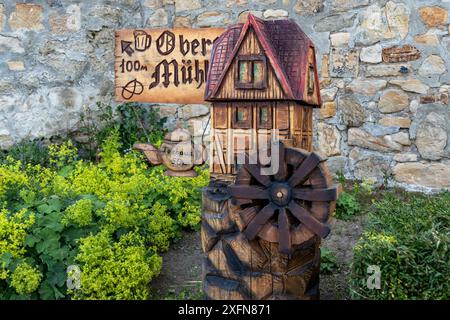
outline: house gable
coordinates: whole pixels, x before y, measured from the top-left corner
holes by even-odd
[[[216,100],[226,99],[249,100],[273,100],[284,99],[288,98],[279,82],[269,59],[265,58],[265,88],[255,89],[247,89],[237,88],[236,84],[237,78],[238,80],[239,57],[257,56],[260,55],[266,56],[261,44],[253,28],[249,27],[244,37],[225,74],[214,97]]]
[[[246,23],[233,26],[220,36],[213,46],[211,62],[211,66],[208,71],[208,76],[204,98],[208,101],[218,101],[230,99],[244,100],[249,99],[283,100],[296,101],[312,107],[320,107],[321,102],[317,69],[314,53],[314,44],[293,20],[261,20],[250,14]],[[267,76],[269,80],[267,90],[258,77],[253,76],[259,74],[260,63],[250,63],[241,63],[239,79],[244,80],[238,82],[238,86],[234,85],[236,81],[231,82],[230,76],[238,79],[237,72],[236,58],[252,41],[259,45],[251,52],[263,52],[267,63]],[[248,89],[247,94],[239,89]],[[233,93],[232,90],[239,90],[239,93]],[[234,69],[234,74],[229,71],[229,69]],[[260,91],[250,90],[255,88]],[[257,55],[254,59],[258,59]]]

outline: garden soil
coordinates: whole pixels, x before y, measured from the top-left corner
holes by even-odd
[[[154,279],[151,285],[153,289],[155,299],[201,299],[202,255],[200,240],[200,232],[184,232],[181,239],[171,246],[170,250],[162,255],[163,259],[163,264],[160,276]],[[337,259],[339,269],[332,274],[328,275],[321,275],[320,286],[321,300],[343,300],[350,299],[349,284],[350,263],[353,257],[353,248],[362,233],[363,229],[364,216],[358,216],[349,221],[339,220],[335,220],[331,223],[332,227],[332,231],[327,239],[323,240],[322,246],[327,248],[334,253]]]

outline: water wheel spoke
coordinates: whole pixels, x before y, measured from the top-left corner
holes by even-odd
[[[247,172],[249,172],[251,176],[261,184],[266,187],[270,185],[271,183],[271,179],[266,175],[262,175],[261,172],[261,168],[259,167],[255,164],[247,164],[243,166]]]
[[[251,220],[246,229],[244,233],[248,240],[253,240],[261,230],[270,218],[274,215],[275,209],[272,205],[273,204],[268,204]]]
[[[291,187],[294,187],[305,182],[309,177],[312,172],[319,164],[321,160],[319,156],[315,153],[313,152],[301,163],[299,167],[296,168],[293,175],[289,178],[288,182]]]
[[[235,198],[242,199],[247,199],[251,200],[256,199],[268,199],[268,192],[267,190],[257,186],[232,185],[228,187],[228,191],[231,196]]]
[[[278,251],[285,254],[289,254],[291,249],[290,228],[290,226],[286,210],[285,208],[281,208],[280,210],[279,208],[278,219],[278,237],[279,247]]]
[[[291,200],[288,206],[291,213],[302,223],[309,229],[316,234],[323,238],[324,238],[330,233],[330,228],[326,225],[320,222],[312,216],[312,215],[307,209],[302,206],[298,205],[295,201]]]
[[[330,187],[332,188],[322,189],[307,189],[297,188],[293,189],[292,193],[294,198],[296,199],[310,201],[334,201],[337,199],[338,191],[336,187]]]
[[[275,174],[274,179],[278,181],[282,181],[286,180],[287,174],[287,164],[285,160],[285,149],[284,145],[281,141],[279,144],[278,153],[278,172]],[[272,158],[273,156],[273,151],[272,153]]]

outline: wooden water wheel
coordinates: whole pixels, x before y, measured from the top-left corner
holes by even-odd
[[[329,186],[327,175],[321,173],[320,167],[322,160],[316,153],[309,153],[301,149],[285,148],[281,143],[278,154],[279,171],[273,175],[261,175],[262,166],[257,164],[246,164],[238,173],[235,185],[229,186],[228,190],[235,204],[240,206],[238,213],[245,226],[243,231],[248,240],[254,240],[257,236],[267,241],[279,244],[279,252],[287,254],[291,253],[292,245],[304,243],[316,235],[325,238],[331,230],[326,223],[330,210],[329,202],[336,201],[338,189],[334,186]]]
[[[261,164],[245,164],[239,170],[234,183],[227,186],[211,184],[203,194],[202,243],[206,256],[204,266],[205,291],[208,297],[214,299],[318,299],[319,293],[320,238],[326,236],[330,230],[327,224],[330,213],[334,211],[339,188],[332,185],[330,176],[324,162],[316,153],[294,148],[286,148],[281,143],[278,155],[279,170],[274,175],[261,175],[261,170],[267,167]]]

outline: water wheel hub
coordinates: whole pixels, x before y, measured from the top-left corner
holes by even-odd
[[[278,183],[274,182],[270,188],[270,198],[272,202],[281,207],[287,206],[291,199],[291,188],[288,184],[284,183]]]

